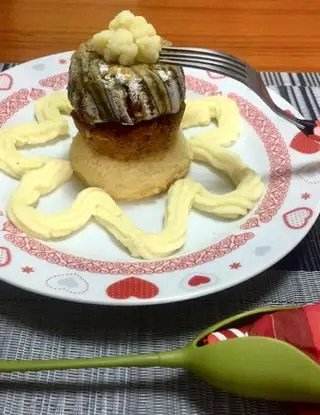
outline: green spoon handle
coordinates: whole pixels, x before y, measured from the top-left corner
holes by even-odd
[[[0,372],[12,372],[17,371],[21,372],[28,371],[55,370],[77,369],[84,368],[95,368],[128,367],[151,367],[155,366],[176,367],[183,367],[183,359],[180,350],[166,352],[149,354],[118,356],[95,358],[83,358],[67,359],[45,360],[0,360]]]

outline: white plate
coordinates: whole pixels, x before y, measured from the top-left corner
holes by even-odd
[[[242,136],[233,148],[248,165],[260,173],[266,185],[266,192],[254,210],[246,217],[236,221],[223,221],[193,210],[190,215],[188,233],[186,244],[176,255],[162,260],[150,261],[134,259],[103,230],[94,223],[90,223],[85,229],[70,238],[56,242],[42,242],[29,237],[16,229],[8,220],[5,213],[8,197],[18,183],[0,171],[0,278],[9,283],[34,292],[68,300],[100,304],[125,305],[140,305],[166,303],[198,297],[228,288],[256,275],[279,260],[295,247],[309,230],[319,214],[320,146],[302,135],[294,126],[278,117],[250,90],[234,80],[200,71],[186,69],[187,97],[194,97],[221,93],[233,97],[239,106],[242,117]],[[68,66],[71,53],[67,52],[32,61],[0,74],[0,127],[31,121],[34,115],[34,100],[41,96],[66,87]],[[131,204],[120,204],[138,226],[149,231],[160,231],[166,196]],[[40,201],[39,208],[47,212],[57,211],[68,206],[83,186],[74,179],[58,191]],[[190,174],[208,188],[222,193],[230,189],[230,185],[204,167],[194,164]],[[32,153],[53,155],[66,158],[71,139],[57,144],[31,150]],[[286,110],[296,111],[280,97],[272,93],[275,102]]]

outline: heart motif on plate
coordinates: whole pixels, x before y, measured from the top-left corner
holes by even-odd
[[[200,274],[190,274],[184,277],[179,284],[181,288],[182,288],[189,291],[192,290],[200,290],[208,286],[210,286],[216,283],[217,282],[217,278],[215,276],[207,274],[202,274],[198,273]]]
[[[77,274],[62,274],[60,275],[56,275],[49,277],[46,281],[46,285],[56,291],[62,291],[73,294],[82,294],[88,290],[89,286],[88,282]]]
[[[307,225],[309,221],[313,214],[313,210],[307,207],[301,207],[289,211],[287,212],[283,215],[283,219],[286,225],[291,229],[301,229]]]
[[[290,147],[299,152],[305,154],[312,154],[316,153],[320,151],[320,142],[315,140],[319,140],[319,138],[320,137],[311,135],[307,136],[302,132],[298,132],[295,136],[291,142]]]
[[[157,296],[159,292],[159,288],[155,284],[137,277],[132,276],[118,281],[110,285],[106,290],[106,294],[110,297],[116,299],[127,299],[133,297],[140,299],[148,299]]]
[[[6,247],[0,247],[0,267],[3,267],[9,265],[11,261],[11,254],[10,250]]]
[[[260,246],[255,249],[255,255],[258,256],[263,256],[269,252],[270,252],[271,248],[270,246]]]
[[[2,74],[0,74],[0,91],[7,91],[11,89],[13,83],[13,79],[10,74],[4,73]]]
[[[195,287],[206,284],[210,283],[211,280],[212,279],[207,276],[203,275],[194,275],[189,279],[188,284],[191,287]]]

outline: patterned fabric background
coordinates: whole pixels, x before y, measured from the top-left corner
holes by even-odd
[[[320,224],[319,219],[310,233],[294,251],[268,271],[241,285],[220,293],[200,299],[169,305],[131,308],[101,307],[70,303],[39,297],[0,282],[0,334],[1,338],[0,359],[36,359],[86,357],[162,351],[182,346],[195,337],[200,330],[227,316],[264,305],[303,304],[320,300],[320,238]],[[214,390],[195,377],[180,370],[152,368],[139,369],[75,370],[51,372],[0,374],[0,415],[11,415],[71,414],[78,415],[96,414],[101,415],[197,414],[236,415],[284,415],[289,413],[285,405],[245,399]],[[264,81],[291,103],[307,117],[320,117],[320,74],[263,73]],[[0,71],[11,67],[0,63]]]

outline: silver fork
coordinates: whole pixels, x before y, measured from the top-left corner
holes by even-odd
[[[259,73],[256,71],[245,62],[233,56],[208,49],[183,47],[164,47],[160,54],[159,62],[170,64],[174,64],[199,69],[211,71],[230,77],[244,84],[252,90],[277,114],[295,125],[307,135],[313,135],[313,130],[316,126],[316,120],[307,120],[298,118],[284,111],[276,105],[270,96]]]

